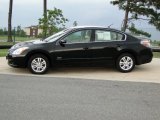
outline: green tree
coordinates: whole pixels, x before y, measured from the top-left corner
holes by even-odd
[[[20,24],[18,27],[17,25],[16,35],[19,36],[20,36],[21,32],[21,29],[22,31]]]
[[[21,30],[20,37],[26,37],[26,32],[23,30]]]
[[[160,30],[160,1],[158,0],[113,0],[111,2],[113,5],[117,5],[119,8],[120,9],[125,11],[125,16],[123,22],[122,28],[123,32],[124,30],[125,32],[127,28],[132,28],[130,27],[129,27],[129,23],[133,23],[136,20],[144,20],[148,21],[148,23],[154,26],[159,30]],[[143,32],[140,30],[139,32],[141,31],[143,33],[144,31]],[[128,16],[130,15],[131,17]]]
[[[4,35],[4,33],[3,29],[0,29],[0,35]]]
[[[14,34],[19,37],[26,37],[26,33],[24,31],[19,24],[16,28],[12,29],[12,34]]]
[[[8,33],[7,29],[5,27],[4,29],[3,32],[4,30],[4,35],[7,35]]]
[[[45,37],[45,32],[47,36],[51,35],[59,30],[59,28],[64,27],[66,22],[69,20],[67,19],[63,16],[63,14],[62,10],[55,8],[52,10],[47,10],[47,17],[44,17],[43,15],[43,17],[39,19],[39,26],[42,30],[43,28],[43,37]],[[48,24],[45,24],[46,23]]]
[[[135,25],[136,24],[132,23],[131,27],[128,28],[131,33],[135,35],[142,35],[147,37],[151,37],[151,34],[148,33],[143,31],[143,30],[136,29]]]
[[[10,0],[9,3],[9,7],[8,20],[8,42],[12,42],[12,14],[13,4],[13,0]]]
[[[128,26],[129,12],[130,14],[131,9],[131,5],[132,1],[130,0],[115,0],[111,1],[111,4],[116,5],[120,8],[118,9],[121,9],[125,11],[125,14],[124,19],[122,23],[123,23],[121,29],[121,30],[125,32]]]
[[[73,26],[77,26],[78,25],[77,21],[74,21],[73,24]]]

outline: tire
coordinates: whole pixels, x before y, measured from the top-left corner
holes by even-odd
[[[28,62],[28,67],[30,71],[34,74],[43,74],[47,72],[49,68],[49,62],[47,57],[41,54],[36,54],[32,56],[31,57]]]
[[[121,54],[116,61],[116,66],[117,70],[119,70],[121,72],[126,73],[130,72],[134,69],[135,65],[135,59],[131,54],[125,53],[123,54]]]

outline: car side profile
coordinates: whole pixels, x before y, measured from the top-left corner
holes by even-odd
[[[146,39],[140,39],[128,34],[121,31],[109,28],[101,27],[90,26],[86,27],[82,27],[73,27],[59,32],[43,40],[38,40],[30,41],[19,43],[13,46],[9,51],[6,57],[10,66],[15,67],[28,67],[31,72],[35,74],[42,74],[46,73],[51,65],[52,67],[59,62],[63,63],[63,62],[71,64],[74,62],[80,63],[87,62],[100,62],[104,63],[112,64],[121,72],[129,72],[134,69],[135,65],[139,65],[151,62],[153,57],[152,50],[150,47],[150,41]]]

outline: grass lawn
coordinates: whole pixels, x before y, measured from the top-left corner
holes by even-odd
[[[28,37],[15,37],[15,41],[21,42],[31,40],[37,39],[38,38],[34,38],[30,37],[32,38]],[[0,36],[0,41],[3,40],[7,41],[7,36]],[[13,40],[13,37],[12,38]]]
[[[15,43],[11,42],[0,42],[0,46],[3,45],[13,45]]]
[[[6,56],[6,55],[8,51],[8,49],[0,49],[0,57],[2,57]]]
[[[7,36],[0,36],[0,45],[14,45],[14,42],[7,42]],[[16,37],[15,40],[16,43],[26,41],[37,39],[39,38],[35,38],[23,37]]]
[[[160,52],[154,52],[154,57],[156,58],[160,58]]]

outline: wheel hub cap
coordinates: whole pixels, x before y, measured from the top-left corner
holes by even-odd
[[[34,71],[38,73],[39,73],[43,72],[46,68],[46,61],[42,58],[36,58],[32,60],[31,65],[31,66],[33,70]]]
[[[133,61],[131,57],[127,56],[126,56],[122,58],[119,63],[121,69],[126,71],[131,69],[133,66]]]

